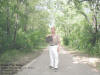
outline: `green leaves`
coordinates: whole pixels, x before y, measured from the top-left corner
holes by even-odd
[[[95,33],[95,31],[99,24],[99,20],[100,16],[99,14],[100,14],[96,9],[94,5],[98,4],[100,1],[97,3],[95,3],[99,0],[94,0],[96,1],[92,0],[93,1],[89,0],[85,1],[86,0],[74,0],[70,1],[70,4],[62,4],[64,9],[63,12],[64,15],[63,16],[59,16],[60,13],[54,15],[56,15],[56,26],[58,29],[58,31],[57,31],[63,38],[63,43],[67,45],[70,45],[81,50],[85,50],[89,52],[93,52],[94,55],[95,53],[99,52],[99,50],[97,50],[100,47],[96,46],[96,43],[98,43],[98,37],[99,39],[98,33],[100,34],[100,32],[99,32]],[[94,15],[96,16],[94,17],[98,19],[95,19],[93,22],[93,14],[96,14]],[[91,11],[91,7],[92,5],[92,9]],[[95,13],[96,12],[97,12],[99,13]],[[94,51],[96,50],[96,52]]]
[[[16,1],[12,0],[0,0],[1,1],[0,4],[0,32],[0,53],[2,48],[3,51],[4,47],[5,49],[12,48],[18,48],[16,49],[25,48],[23,49],[30,48],[34,48],[36,45],[37,49],[40,45],[44,45],[42,44],[46,42],[45,41],[44,39],[47,33],[48,33],[48,29],[47,26],[48,28],[47,22],[48,24],[47,17],[48,16],[47,12],[41,11],[43,12],[39,12],[35,10],[35,7],[39,0],[14,0]],[[8,34],[7,36],[8,31],[7,29],[9,29],[10,33],[9,37]],[[8,8],[9,10],[9,11],[7,10]]]

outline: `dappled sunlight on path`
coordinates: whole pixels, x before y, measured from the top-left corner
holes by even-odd
[[[95,67],[93,68],[97,71],[99,71],[95,68],[100,67],[99,65],[98,67],[98,63],[100,66],[100,58],[95,57],[91,57],[87,54],[81,53],[77,51],[68,51],[66,52],[72,55],[73,62],[72,60],[73,65],[74,64],[87,64],[93,67]]]

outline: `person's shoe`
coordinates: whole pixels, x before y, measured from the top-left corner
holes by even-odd
[[[50,66],[49,67],[50,69],[54,69],[54,67]]]
[[[58,68],[54,68],[54,71],[57,72],[58,70]]]

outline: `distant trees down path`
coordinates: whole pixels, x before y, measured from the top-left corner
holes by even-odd
[[[49,5],[54,5],[50,8],[47,6],[50,10],[55,10],[54,14],[55,20],[55,24],[57,28],[57,32],[60,33],[60,34],[63,38],[63,43],[79,49],[80,50],[85,50],[90,53],[93,54],[99,55],[100,53],[100,20],[99,22],[100,18],[100,0],[52,0]],[[49,0],[44,0],[47,1],[51,1]]]

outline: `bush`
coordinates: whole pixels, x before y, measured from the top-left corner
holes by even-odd
[[[77,24],[75,28],[73,27],[72,31],[71,31],[69,36],[67,37],[69,38],[65,37],[64,36],[63,41],[65,45],[71,45],[73,47],[78,49],[79,50],[84,50],[89,53],[93,55],[100,55],[100,38],[99,40],[100,36],[100,32],[96,33],[94,33],[94,30],[91,25],[89,25],[84,21],[80,23],[83,25],[81,27],[80,24]]]
[[[63,37],[63,42],[65,45],[69,45],[69,39],[67,37]]]
[[[27,48],[32,49],[33,48],[37,48],[45,43],[45,35],[41,33],[43,32],[41,32],[37,30],[38,31],[34,31],[27,33],[20,31],[18,32],[16,42],[15,48],[20,49],[21,48],[25,48],[23,49]]]
[[[92,54],[95,55],[99,55],[100,57],[100,40],[99,43],[98,41],[94,47],[93,46]]]

